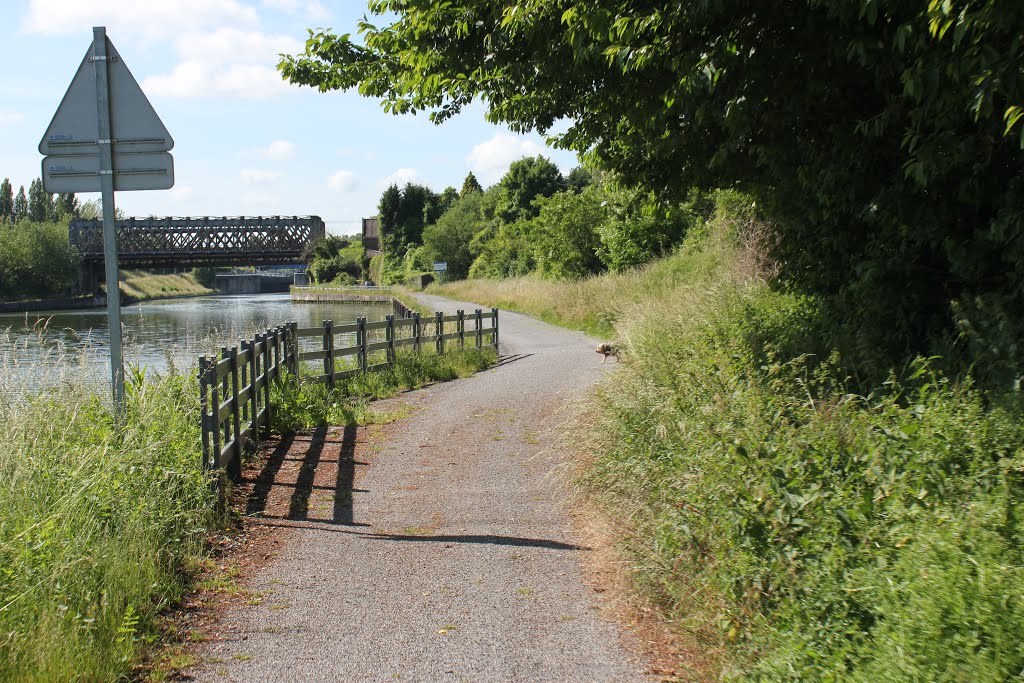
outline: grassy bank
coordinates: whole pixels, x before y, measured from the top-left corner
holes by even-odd
[[[561,326],[582,330],[599,337],[609,337],[625,332],[625,328],[619,324],[640,301],[657,301],[660,296],[669,296],[680,287],[699,287],[713,283],[722,265],[722,251],[718,249],[699,250],[685,258],[676,257],[659,260],[639,269],[617,274],[610,274],[573,281],[552,281],[533,275],[502,280],[482,279],[463,280],[441,285],[431,285],[426,291],[464,301],[473,301],[487,306],[522,312]]]
[[[0,370],[0,429],[5,436],[0,454],[0,682],[126,681],[153,645],[159,645],[158,616],[191,589],[208,552],[204,539],[225,520],[214,515],[215,503],[201,468],[198,389],[192,375],[131,372],[126,415],[121,426],[115,426],[105,399],[106,387],[90,387],[69,380],[47,394],[32,396],[16,389],[17,378]],[[275,390],[275,428],[284,432],[321,423],[356,424],[379,419],[368,407],[369,401],[429,382],[464,376],[493,363],[493,353],[470,351],[439,356],[399,356],[396,367],[341,382],[333,393],[320,386]]]
[[[137,301],[165,298],[207,295],[216,292],[199,283],[191,273],[184,273],[172,275],[164,275],[154,274],[144,271],[122,270],[121,275],[120,287],[122,295]]]
[[[694,673],[694,678],[759,681],[1017,681],[1024,666],[1024,465],[1024,405],[1018,392],[998,395],[977,391],[968,377],[944,377],[936,363],[921,358],[894,369],[889,381],[870,388],[854,384],[840,354],[824,344],[823,311],[815,299],[774,291],[765,284],[763,250],[725,216],[718,216],[708,236],[694,237],[680,253],[635,273],[560,284],[534,279],[462,283],[436,288],[441,293],[536,314],[553,321],[617,338],[624,350],[622,365],[604,381],[573,439],[589,453],[580,482],[619,523],[623,546],[633,559],[637,583],[658,600],[686,641],[710,654],[711,668]]]

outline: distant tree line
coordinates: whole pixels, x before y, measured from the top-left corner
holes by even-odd
[[[65,193],[53,194],[45,192],[41,179],[37,178],[31,182],[27,194],[23,184],[15,195],[10,178],[5,177],[0,184],[0,223],[15,223],[25,220],[39,223],[48,221],[53,222],[67,220],[80,217],[82,208],[74,193]]]
[[[409,183],[403,188],[393,185],[383,192],[378,209],[385,255],[381,278],[386,283],[400,282],[410,276],[431,271],[433,262],[447,262],[447,279],[474,277],[502,278],[537,273],[547,278],[574,279],[609,271],[622,271],[671,252],[692,226],[707,218],[713,203],[696,191],[679,203],[658,201],[653,194],[623,185],[613,173],[581,165],[565,175],[547,158],[540,156],[515,161],[499,182],[485,189],[471,172],[458,193],[450,187],[438,195],[425,186]]]

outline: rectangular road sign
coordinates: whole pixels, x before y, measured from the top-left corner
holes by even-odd
[[[113,183],[115,191],[126,191],[168,189],[174,186],[173,157],[167,152],[149,153],[121,153],[116,150],[113,156]],[[46,192],[101,192],[100,155],[52,155],[44,158],[42,164],[42,176]]]
[[[440,262],[434,262],[433,267],[434,272],[443,272],[447,271],[447,262],[443,262],[439,261]]]

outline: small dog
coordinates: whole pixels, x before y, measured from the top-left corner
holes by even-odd
[[[619,349],[617,345],[610,343],[601,343],[596,348],[596,352],[604,356],[601,362],[602,365],[606,362],[609,356],[615,357],[617,363],[619,360]]]

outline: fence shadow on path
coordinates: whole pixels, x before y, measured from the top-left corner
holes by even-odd
[[[245,502],[245,515],[263,518],[361,527],[370,525],[355,522],[353,515],[353,493],[361,491],[354,488],[356,467],[368,464],[354,460],[358,429],[351,425],[339,429],[321,425],[308,434],[295,434],[283,436],[267,457],[258,473],[252,478],[243,479],[242,484],[252,485]]]
[[[491,365],[489,369],[495,368],[528,358],[534,355],[533,353],[527,353],[523,354],[512,354],[500,356],[496,362]]]

